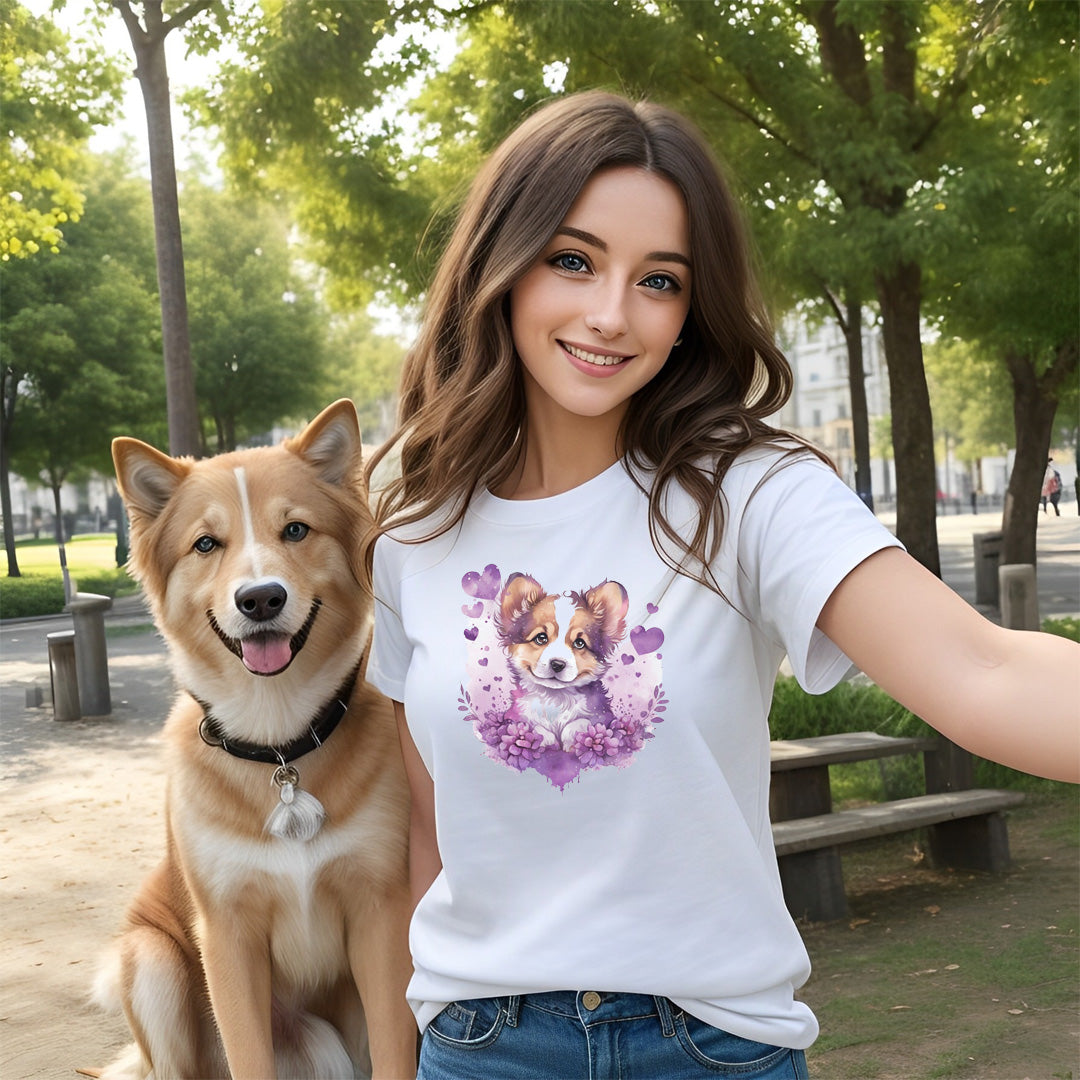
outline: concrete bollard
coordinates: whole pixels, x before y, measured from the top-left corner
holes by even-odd
[[[1039,630],[1040,626],[1035,566],[1029,564],[1006,564],[999,567],[1001,625],[1006,628],[1025,630]]]
[[[998,571],[1003,540],[1003,533],[998,531],[973,534],[975,582],[975,604],[995,607],[999,606],[999,578]]]
[[[75,654],[75,634],[73,630],[66,630],[47,634],[47,644],[54,720],[63,721],[77,720],[81,718]]]
[[[84,716],[104,716],[111,713],[111,704],[104,623],[104,613],[112,607],[112,600],[109,596],[79,592],[63,609],[72,615],[74,624],[75,652],[80,708]]]

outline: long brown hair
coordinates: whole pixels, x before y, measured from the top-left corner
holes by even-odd
[[[509,292],[544,250],[587,182],[599,169],[633,165],[668,179],[682,192],[688,216],[692,268],[691,303],[681,342],[655,377],[632,398],[619,436],[625,459],[650,502],[650,536],[668,565],[717,589],[707,568],[719,545],[725,518],[719,486],[734,459],[751,446],[793,442],[763,421],[786,402],[793,382],[790,368],[777,346],[752,273],[741,212],[701,136],[682,116],[662,106],[595,91],[566,96],[542,108],[525,120],[490,156],[473,183],[432,284],[420,333],[403,369],[397,430],[369,462],[368,477],[390,452],[400,451],[400,471],[376,494],[376,533],[437,514],[426,540],[458,524],[478,487],[496,488],[514,469],[524,449],[525,400],[522,375],[510,330]],[[691,538],[683,538],[662,512],[665,488],[674,481],[681,485],[699,505],[698,525]],[[638,477],[642,468],[653,476],[647,487]],[[682,555],[673,559],[661,535]]]

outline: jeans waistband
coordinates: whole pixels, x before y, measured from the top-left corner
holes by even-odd
[[[669,1037],[675,1034],[673,1018],[679,1011],[667,997],[640,994],[590,991],[552,991],[513,996],[507,999],[507,1024],[516,1028],[521,1008],[528,1007],[580,1021],[586,1025],[657,1017],[665,1036]]]

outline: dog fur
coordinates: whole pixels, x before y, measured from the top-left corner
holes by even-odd
[[[115,439],[112,456],[131,521],[131,565],[166,641],[181,692],[167,720],[167,838],[164,859],[141,886],[96,987],[98,1001],[124,1009],[136,1044],[104,1077],[295,1077],[414,1076],[416,1028],[404,997],[409,974],[407,852],[408,793],[390,704],[362,679],[371,622],[371,595],[361,586],[360,539],[370,521],[361,473],[361,442],[353,404],[340,400],[323,411],[301,434],[279,446],[238,451],[207,460],[173,459],[132,438]],[[273,782],[276,765],[236,757],[199,736],[205,709],[227,741],[280,747],[301,736],[359,664],[360,672],[343,718],[325,741],[293,762],[300,779],[287,793]],[[306,821],[306,839],[270,834],[268,820],[290,800],[326,813]]]

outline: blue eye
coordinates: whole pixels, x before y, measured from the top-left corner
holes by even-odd
[[[666,274],[658,273],[648,275],[648,276],[642,280],[641,284],[650,289],[658,291],[670,291],[677,292],[681,291],[681,287],[675,279]]]
[[[285,540],[292,542],[298,542],[304,539],[310,531],[309,526],[299,521],[295,521],[287,524],[284,529],[282,535]]]
[[[210,535],[203,535],[198,538],[193,545],[193,549],[200,554],[208,554],[219,546],[218,541]]]
[[[579,254],[571,252],[567,252],[555,256],[551,261],[551,264],[559,269],[575,274],[583,272],[588,269],[588,264],[584,257]]]

